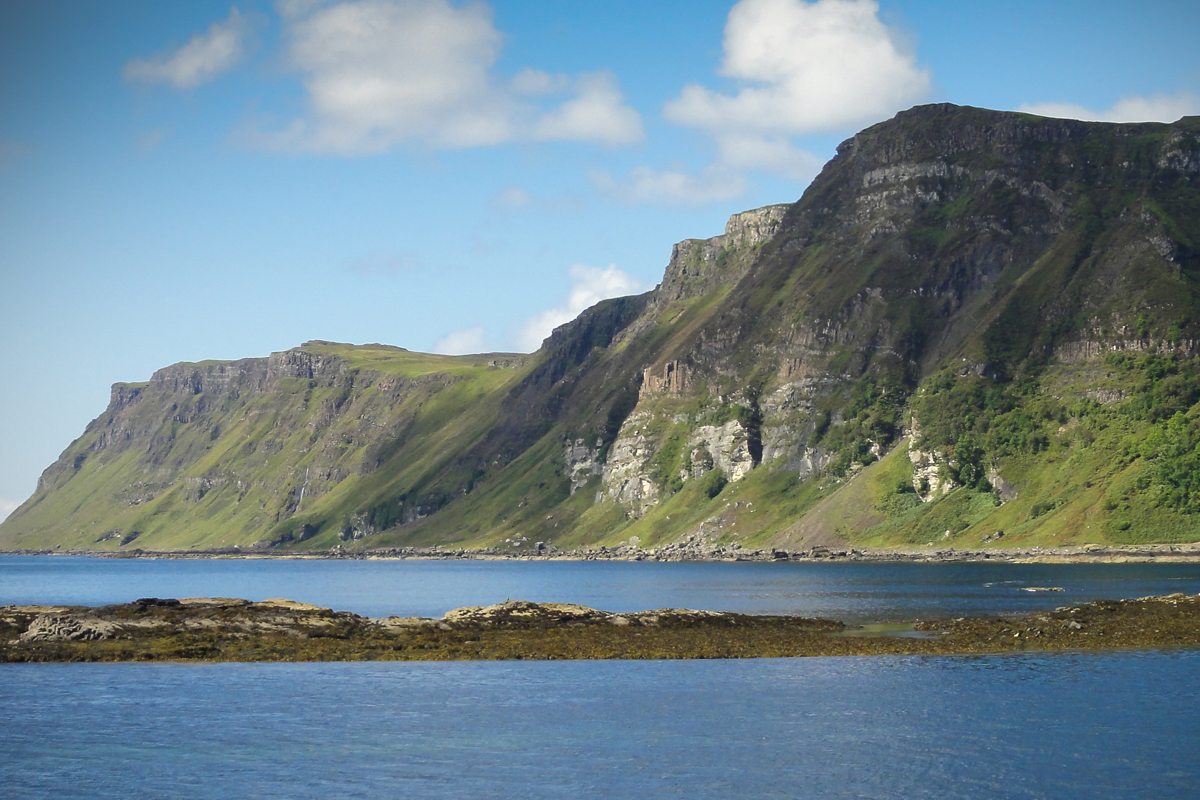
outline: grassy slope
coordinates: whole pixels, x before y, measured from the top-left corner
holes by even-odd
[[[437,466],[439,452],[453,451],[495,419],[500,391],[520,377],[519,370],[489,368],[489,356],[451,357],[412,353],[396,348],[323,344],[307,345],[308,351],[345,360],[350,375],[366,377],[367,388],[350,391],[341,386],[296,379],[280,379],[270,393],[218,399],[223,405],[190,418],[188,412],[206,401],[204,394],[186,397],[143,395],[131,422],[154,432],[146,445],[92,450],[106,429],[95,425],[63,455],[78,460],[79,468],[60,478],[53,492],[40,492],[4,524],[5,542],[17,547],[82,546],[117,547],[124,539],[141,547],[211,547],[249,544],[315,520],[327,523],[400,482],[414,482]],[[305,476],[315,468],[334,471],[324,493],[305,503],[293,518]],[[377,430],[393,432],[401,437],[380,468],[363,477],[361,467],[379,447]],[[389,376],[410,381],[405,390],[391,393],[380,390],[380,378]],[[216,486],[200,492],[204,479],[217,477]],[[129,487],[145,487],[145,498]]]

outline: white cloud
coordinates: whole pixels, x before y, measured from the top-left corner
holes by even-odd
[[[724,34],[724,57],[718,73],[737,82],[735,94],[725,94],[691,83],[664,107],[664,116],[674,123],[704,130],[713,136],[717,148],[714,162],[697,174],[638,168],[625,180],[592,176],[598,187],[633,203],[700,204],[730,199],[748,189],[747,172],[766,172],[807,184],[820,171],[823,159],[795,145],[793,137],[855,128],[885,118],[928,95],[932,80],[899,35],[878,19],[879,5],[873,0],[741,0],[729,11]]]
[[[497,210],[506,211],[514,211],[528,206],[532,200],[528,192],[519,187],[508,187],[495,194],[490,200],[490,205]]]
[[[279,15],[286,20],[295,18],[309,14],[317,8],[327,4],[330,0],[276,0],[275,5],[276,10]]]
[[[460,148],[520,141],[589,141],[620,145],[642,138],[641,116],[625,104],[613,78],[606,73],[589,74],[573,79],[525,69],[510,80],[499,79],[492,73],[504,39],[493,24],[490,8],[478,3],[457,7],[444,0],[352,0],[329,5],[290,1],[277,7],[284,19],[290,65],[302,74],[310,108],[306,115],[274,131],[248,129],[241,134],[247,143],[271,149],[353,155],[383,152],[400,143],[439,148]],[[566,92],[569,96],[556,107],[545,108],[532,98]]]
[[[734,96],[718,93],[696,84],[689,85],[665,108],[666,117],[675,122],[708,130],[717,136],[738,135],[782,136],[832,131],[880,120],[926,96],[931,88],[929,71],[921,69],[898,36],[878,18],[879,5],[873,0],[741,0],[730,12],[725,29],[724,59],[719,73],[743,84]]]
[[[536,351],[555,328],[572,320],[583,311],[604,299],[639,293],[646,288],[636,279],[612,265],[602,269],[576,263],[569,268],[572,285],[567,298],[561,305],[543,312],[527,321],[517,335],[517,348],[522,352]]]
[[[511,80],[511,87],[516,93],[524,95],[543,95],[567,90],[570,86],[571,80],[566,75],[551,75],[542,71],[530,68],[524,68]]]
[[[485,329],[481,326],[475,326],[454,331],[444,336],[433,345],[433,353],[451,355],[459,355],[479,353],[484,351],[484,339]]]
[[[1048,117],[1110,122],[1176,122],[1180,117],[1200,114],[1200,96],[1187,91],[1182,91],[1174,95],[1156,94],[1146,97],[1136,96],[1124,97],[1107,110],[1097,111],[1075,104],[1065,103],[1044,103],[1022,104],[1017,111]]]
[[[419,266],[415,258],[409,255],[384,252],[376,252],[348,260],[344,266],[347,271],[361,275],[381,275],[394,274],[415,269]]]
[[[636,167],[627,179],[619,180],[603,172],[592,173],[590,177],[594,186],[601,191],[623,202],[635,204],[676,205],[699,205],[731,199],[743,193],[747,188],[748,182],[741,172],[719,165],[709,165],[697,175],[677,170],[656,170],[646,167]]]
[[[534,138],[544,141],[585,141],[598,140],[610,145],[628,144],[641,140],[643,133],[641,119],[637,112],[623,103],[623,97],[617,87],[615,79],[609,74],[601,72],[584,75],[574,82],[578,96],[566,101],[557,109],[543,115],[534,127]]]
[[[18,502],[0,498],[0,521],[2,521],[21,505]]]
[[[819,172],[824,163],[821,158],[810,152],[796,147],[784,136],[765,136],[753,134],[731,134],[722,135],[718,140],[719,161],[727,167],[745,170],[759,170],[773,173],[807,183]]]
[[[211,80],[231,68],[242,58],[250,31],[246,20],[235,6],[226,20],[212,24],[206,34],[198,34],[181,47],[163,52],[149,59],[133,58],[125,64],[121,73],[126,80],[150,83],[168,83],[179,89],[193,89]]]

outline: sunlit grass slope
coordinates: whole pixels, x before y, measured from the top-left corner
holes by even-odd
[[[310,343],[294,351],[305,369],[272,368],[264,358],[229,363],[179,364],[159,372],[148,384],[114,386],[114,402],[44,475],[36,495],[4,524],[5,544],[20,547],[118,547],[124,545],[156,548],[246,546],[258,541],[301,540],[335,524],[354,525],[347,508],[358,508],[402,481],[414,485],[496,420],[501,391],[522,375],[519,356],[452,357],[411,353],[400,348]]]

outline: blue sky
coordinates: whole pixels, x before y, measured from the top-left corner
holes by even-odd
[[[872,2],[868,0],[740,0],[461,3],[448,0],[262,0],[183,3],[45,0],[0,5],[0,519],[33,491],[37,476],[106,405],[111,382],[146,380],[155,369],[178,361],[259,356],[313,339],[391,343],[424,352],[530,351],[550,329],[602,297],[648,290],[659,280],[674,241],[719,234],[729,213],[796,199],[842,139],[913,104],[938,101],[1090,119],[1167,121],[1200,112],[1200,5],[1193,2]]]

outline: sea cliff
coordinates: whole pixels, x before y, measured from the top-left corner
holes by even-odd
[[[1200,539],[1200,117],[1169,124],[1086,123],[941,104],[910,109],[847,140],[798,201],[734,214],[721,235],[671,247],[661,284],[644,295],[603,301],[553,332],[534,355],[429,356],[394,347],[314,341],[264,358],[173,365],[140,384],[114,385],[110,405],[41,477],[36,494],[0,525],[0,546],[11,549],[206,550],[236,547],[279,553],[308,549],[454,546],[468,549],[609,548],[784,551],[923,548],[927,550],[1178,544]]]

